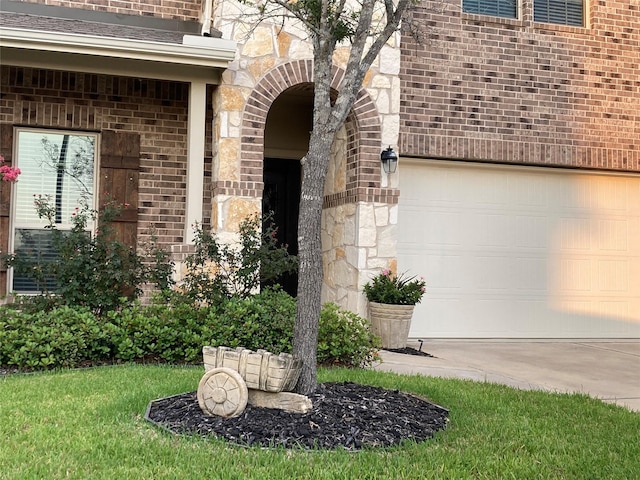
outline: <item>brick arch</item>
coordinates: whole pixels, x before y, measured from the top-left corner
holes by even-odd
[[[346,121],[348,136],[347,191],[335,194],[325,199],[325,204],[332,204],[356,201],[385,201],[382,197],[398,197],[390,190],[380,188],[380,168],[379,164],[381,127],[379,115],[375,104],[366,91],[361,89]],[[264,143],[264,132],[269,109],[278,96],[289,88],[299,84],[313,83],[313,61],[309,59],[288,62],[272,69],[262,77],[247,100],[242,118],[240,154],[240,170],[241,182],[248,185],[262,186]],[[337,89],[344,76],[344,70],[334,66],[331,88]]]

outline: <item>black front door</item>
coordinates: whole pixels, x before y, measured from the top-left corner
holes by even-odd
[[[287,245],[288,252],[293,255],[297,255],[298,251],[297,238],[297,230],[300,195],[300,185],[301,177],[300,162],[296,160],[265,158],[264,163],[264,171],[263,175],[264,187],[262,206],[263,214],[273,213],[272,221],[277,230],[277,238],[280,244]],[[280,284],[286,292],[293,296],[297,295],[297,273],[283,275],[276,283]]]

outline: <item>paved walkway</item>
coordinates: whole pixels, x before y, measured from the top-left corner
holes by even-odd
[[[437,358],[398,354],[385,351],[380,352],[384,362],[375,368],[382,371],[388,371],[501,383],[522,389],[536,389],[561,392],[583,392],[607,402],[618,404],[640,412],[640,340],[589,340],[561,341],[477,340],[426,340],[421,349]],[[418,342],[410,341],[408,347],[420,348]]]

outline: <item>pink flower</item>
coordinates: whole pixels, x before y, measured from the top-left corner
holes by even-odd
[[[390,275],[390,271],[389,269],[385,269],[382,271],[382,275],[384,276],[388,276]]]
[[[130,204],[129,203],[125,203],[123,204],[125,208],[130,206]]]
[[[17,167],[13,167],[5,165],[1,165],[0,168],[0,178],[4,181],[9,182],[13,182],[17,181],[17,177],[21,174],[21,170]]]

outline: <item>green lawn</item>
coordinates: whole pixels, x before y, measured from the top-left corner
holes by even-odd
[[[499,479],[568,478],[627,479],[640,478],[639,434],[640,414],[579,395],[561,395],[522,391],[491,384],[354,370],[321,370],[321,381],[354,381],[418,393],[451,410],[451,421],[448,429],[427,442],[392,448],[357,452],[333,451],[272,450],[238,447],[216,440],[173,436],[147,423],[143,418],[149,400],[196,389],[202,368],[131,365],[0,377],[0,479],[7,479],[241,479],[374,479],[475,478]]]

